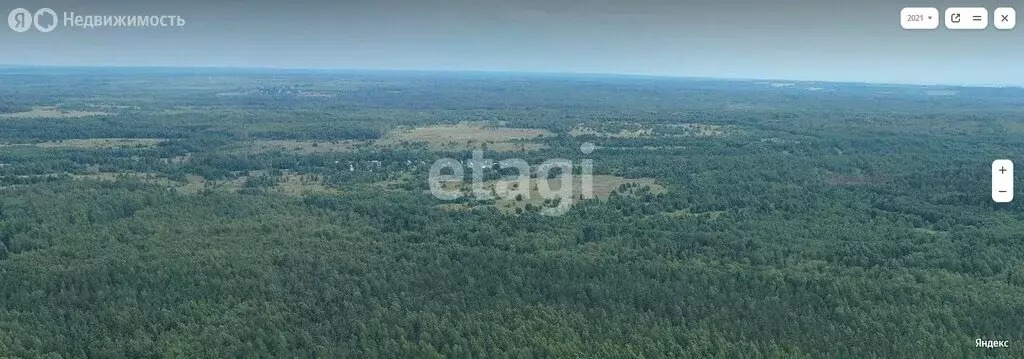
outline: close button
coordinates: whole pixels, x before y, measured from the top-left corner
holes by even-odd
[[[1015,10],[1010,7],[1001,7],[995,9],[993,13],[993,21],[995,29],[1005,30],[1009,30],[1015,28],[1016,17]]]

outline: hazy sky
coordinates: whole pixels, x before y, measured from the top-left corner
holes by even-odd
[[[1024,30],[955,31],[951,30],[907,31],[899,28],[899,11],[905,4],[887,0],[718,1],[626,0],[294,0],[290,1],[146,0],[0,0],[3,15],[18,7],[34,11],[43,6],[80,15],[179,15],[188,21],[182,28],[108,28],[86,29],[60,26],[48,34],[31,29],[23,34],[0,27],[0,64],[49,65],[95,65],[228,66],[321,68],[542,71],[653,74],[686,76],[916,83],[1024,85]],[[1024,12],[1024,1],[974,0],[969,6],[1017,5]],[[906,4],[940,8],[967,4],[926,1]]]

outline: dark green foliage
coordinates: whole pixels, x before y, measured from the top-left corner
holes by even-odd
[[[835,91],[776,88],[755,83],[615,77],[402,73],[234,74],[212,83],[208,74],[114,73],[0,75],[0,113],[23,104],[89,107],[98,98],[129,108],[114,115],[73,119],[0,119],[0,357],[755,357],[1022,357],[1024,332],[1024,214],[1018,204],[999,205],[988,199],[988,165],[996,158],[1020,159],[1022,91],[1018,89],[958,89],[958,96],[928,96],[924,87],[815,84]],[[668,190],[663,194],[641,185],[623,185],[607,200],[578,201],[567,215],[547,218],[533,202],[506,215],[484,202],[463,200],[466,210],[447,210],[425,192],[428,165],[440,157],[469,158],[469,153],[434,151],[416,143],[339,152],[246,152],[240,144],[256,138],[317,140],[374,139],[397,127],[469,121],[505,121],[506,126],[547,128],[560,135],[542,140],[546,150],[487,154],[490,159],[521,157],[533,165],[550,158],[593,159],[597,174],[654,178]],[[71,178],[95,172],[157,173],[179,183],[199,175],[209,181],[242,181],[236,191],[203,188],[198,194],[184,194],[128,176],[102,181]],[[6,143],[95,137],[140,137],[173,139],[156,147],[103,149],[2,146]],[[289,196],[272,191],[289,173],[319,179],[337,193]],[[578,124],[612,133],[641,126],[677,135],[633,138],[573,137],[566,133]],[[684,136],[677,124],[727,125],[724,136]],[[975,349],[974,339],[1011,340],[1010,349]],[[584,140],[602,148],[585,156],[578,151]]]

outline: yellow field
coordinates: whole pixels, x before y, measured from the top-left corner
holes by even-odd
[[[216,191],[234,192],[243,189],[249,177],[243,176],[232,180],[216,181],[207,181],[200,176],[192,175],[186,175],[186,182],[173,181],[153,173],[139,173],[129,172],[127,173],[101,173],[72,175],[74,179],[89,180],[116,181],[121,178],[137,179],[146,183],[160,185],[177,191],[183,194],[196,194],[205,189]],[[265,188],[266,192],[283,194],[293,196],[301,196],[311,194],[324,194],[339,193],[339,190],[325,186],[322,179],[314,176],[285,173],[282,177],[280,182],[273,187]],[[260,171],[253,171],[252,176],[261,175]]]
[[[154,147],[167,140],[161,139],[137,139],[115,138],[93,138],[91,139],[72,139],[56,141],[51,141],[35,143],[11,143],[0,146],[34,146],[44,148],[79,148],[90,149],[113,148],[127,148]]]
[[[106,112],[70,110],[62,110],[56,107],[50,106],[45,107],[36,107],[29,111],[14,113],[8,113],[0,114],[0,118],[12,118],[16,119],[27,118],[75,118],[91,116],[108,115],[110,114]]]
[[[337,189],[329,187],[323,184],[323,179],[316,175],[312,180],[308,175],[285,174],[283,180],[270,191],[272,191],[294,196],[299,196],[313,194],[333,194],[341,192]]]
[[[510,128],[502,127],[493,127],[480,123],[461,123],[456,125],[444,125],[424,127],[409,129],[400,129],[393,131],[384,139],[378,142],[382,145],[393,145],[405,142],[411,143],[424,142],[433,149],[454,150],[483,149],[491,151],[529,151],[543,148],[542,144],[532,143],[528,141],[542,137],[554,136],[550,131],[539,129]]]

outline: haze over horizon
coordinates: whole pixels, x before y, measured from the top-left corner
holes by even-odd
[[[486,71],[545,73],[588,73],[736,79],[990,86],[1024,86],[1024,72],[1018,64],[1024,53],[1019,30],[955,31],[951,30],[911,31],[899,29],[898,14],[904,5],[877,0],[853,4],[836,1],[819,2],[784,0],[769,4],[735,0],[710,2],[655,0],[528,1],[468,0],[294,1],[286,4],[267,1],[187,1],[170,4],[154,0],[124,1],[55,0],[37,4],[23,0],[1,0],[4,14],[19,6],[33,11],[41,6],[82,15],[177,15],[188,21],[183,27],[81,29],[61,26],[51,33],[0,31],[0,45],[15,51],[0,52],[0,64],[39,66],[134,66],[268,68],[361,70]],[[963,4],[938,2],[908,4],[941,8]],[[977,5],[991,9],[1005,4],[987,0]]]

